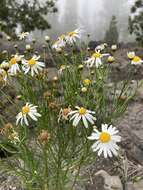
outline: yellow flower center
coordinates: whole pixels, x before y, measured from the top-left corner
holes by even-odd
[[[17,63],[17,61],[15,57],[14,56],[12,59],[11,57],[10,64],[13,65]]]
[[[31,67],[32,66],[36,64],[36,62],[32,57],[29,61],[28,59],[28,63]]]
[[[78,110],[78,111],[80,115],[84,115],[86,113],[86,109],[82,107]]]
[[[102,54],[98,52],[95,53],[91,56],[94,58],[101,58],[102,56]]]
[[[133,59],[133,62],[140,62],[141,60],[141,58],[137,56],[136,55]]]
[[[65,39],[65,35],[61,35],[59,38],[60,40],[64,40]]]
[[[101,133],[99,138],[102,143],[106,143],[110,141],[111,139],[111,138],[110,134],[106,132],[103,132]]]
[[[77,33],[75,32],[68,32],[68,36],[72,37],[73,36]]]
[[[84,85],[88,85],[87,86],[91,84],[91,80],[87,79],[84,79],[83,81]]]
[[[29,106],[25,106],[23,107],[22,108],[22,113],[25,114],[29,113],[30,109]]]

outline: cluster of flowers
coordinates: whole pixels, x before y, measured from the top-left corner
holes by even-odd
[[[52,46],[52,48],[57,50],[57,51],[66,46],[66,44],[70,44],[71,45],[75,43],[77,39],[80,39],[81,35],[81,30],[79,29],[77,29],[71,32],[66,33],[68,34],[64,34],[59,37],[58,38]]]
[[[102,128],[101,132],[94,128],[94,130],[90,137],[86,137],[90,140],[96,140],[96,141],[92,146],[93,151],[98,151],[98,156],[99,156],[103,153],[105,158],[107,158],[107,156],[111,157],[118,154],[117,151],[119,148],[119,146],[115,143],[120,142],[121,138],[118,134],[117,136],[118,130],[114,127],[111,126],[113,125],[102,124]],[[84,126],[87,128],[89,127],[89,123],[93,125],[95,123],[96,119],[95,115],[94,117],[95,112],[87,109],[83,107],[78,107],[77,105],[76,110],[71,110],[71,108],[70,107],[66,108],[60,110],[59,117],[59,121],[58,119],[59,123],[61,119],[69,120],[73,120],[73,126],[77,126],[78,125],[80,121],[82,121]],[[16,124],[18,125],[20,121],[20,123],[21,125],[26,124],[27,126],[29,125],[28,118],[29,116],[32,120],[37,121],[38,119],[36,118],[41,117],[41,115],[37,110],[37,106],[35,106],[29,103],[25,103],[27,104],[23,106],[20,112],[20,113],[17,114],[16,119]]]
[[[0,65],[0,75],[1,81],[7,81],[8,76],[14,76],[23,71],[25,75],[26,74],[30,72],[32,77],[34,75],[39,73],[39,71],[40,71],[45,67],[45,63],[39,61],[40,57],[41,56],[33,55],[33,57],[28,60],[25,59],[23,55],[16,54],[8,61],[3,61]]]
[[[95,128],[94,127],[92,135],[86,138],[90,140],[94,140],[96,141],[92,146],[93,151],[98,151],[99,157],[103,152],[105,159],[107,156],[112,157],[113,155],[117,155],[118,148],[120,147],[116,144],[121,141],[121,136],[117,135],[119,131],[111,125],[106,124],[102,124],[100,131]],[[29,60],[24,59],[24,56],[16,54],[16,55],[12,57],[9,61],[3,61],[0,66],[0,75],[6,80],[7,73],[11,75],[15,75],[21,71],[21,67],[24,72],[26,75],[29,71],[33,77],[35,73],[36,75],[44,66],[45,68],[45,63],[39,62],[40,56],[35,55]],[[85,128],[89,128],[89,124],[94,126],[96,119],[95,112],[82,107],[75,106],[76,110],[71,110],[71,107],[65,108],[60,110],[58,122],[62,119],[73,121],[71,125],[76,126],[82,121]],[[36,122],[41,115],[37,110],[37,106],[29,103],[26,103],[16,117],[16,123],[18,126],[19,122],[22,126],[24,124],[28,126],[29,125],[28,118],[30,118]],[[111,62],[115,61],[114,57],[107,53],[101,53],[105,48],[108,44],[101,44],[95,48],[95,52],[84,62],[88,67],[94,67],[98,68],[103,65],[102,58],[108,55],[108,61]],[[81,30],[77,29],[72,32],[70,32],[65,35],[61,35],[58,39],[52,46],[54,49],[64,48],[66,44],[75,44],[76,40],[80,38],[80,31]],[[143,60],[133,52],[128,52],[127,55],[133,65],[142,64]],[[84,85],[88,85],[92,82],[88,79],[84,79]],[[28,34],[23,32],[20,36],[20,39],[24,39]],[[118,46],[114,45],[110,48],[113,50],[116,50]],[[19,66],[21,62],[22,67]],[[6,68],[8,68],[6,73]]]

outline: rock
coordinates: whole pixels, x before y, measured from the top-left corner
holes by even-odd
[[[99,178],[103,187],[100,186],[99,189],[95,188],[98,190],[102,190],[100,189],[105,190],[123,190],[123,187],[120,179],[119,176],[113,176],[109,175],[106,171],[102,170],[98,171],[95,175],[95,177],[97,180],[99,184]],[[94,182],[96,183],[96,181]],[[96,184],[95,185],[96,188]]]
[[[134,190],[143,190],[143,180],[141,180],[135,183],[134,184]]]
[[[129,182],[126,184],[126,188],[124,189],[129,190],[143,190],[143,180],[139,180],[141,181],[135,182],[137,183]]]
[[[126,112],[120,121],[116,124],[118,128],[120,131],[122,137],[122,141],[121,144],[122,148],[126,150],[128,158],[133,160],[137,162],[142,165],[143,165],[143,126],[143,119],[142,115],[143,115],[142,103],[141,102],[138,102],[130,104]]]
[[[135,190],[133,184],[133,182],[127,182],[125,186],[125,189],[128,190]]]

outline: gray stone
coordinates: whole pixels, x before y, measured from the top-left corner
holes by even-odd
[[[123,190],[123,187],[120,179],[119,176],[113,176],[109,175],[106,171],[102,170],[98,171],[95,175],[95,177],[102,177],[104,182],[103,184],[103,188],[105,188],[102,190]]]
[[[143,180],[141,180],[135,183],[134,184],[134,190],[143,190]]]
[[[125,189],[128,190],[135,190],[134,187],[133,182],[127,182],[125,186]]]
[[[122,141],[121,143],[122,147],[126,150],[128,157],[133,159],[133,160],[138,162],[139,164],[143,165],[143,111],[142,102],[138,102],[130,104],[126,112],[122,118],[122,120],[118,120],[120,121],[116,124],[120,131],[122,137]]]

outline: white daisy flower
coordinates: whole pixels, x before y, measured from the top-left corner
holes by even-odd
[[[52,48],[57,50],[57,49],[65,47],[66,43],[65,40],[65,35],[61,35],[60,38],[59,36],[57,41],[55,41],[55,42],[52,46]]]
[[[113,155],[117,156],[118,154],[119,147],[116,143],[121,141],[121,137],[118,135],[117,134],[119,131],[114,127],[111,126],[113,125],[102,124],[102,132],[100,132],[96,129],[93,130],[95,131],[91,134],[92,135],[87,138],[90,140],[96,140],[96,141],[92,146],[93,152],[98,151],[98,156],[99,156],[103,153],[105,158],[109,157],[107,156],[112,157]]]
[[[82,120],[85,127],[88,128],[88,122],[92,124],[94,124],[94,121],[96,121],[96,117],[95,117],[91,114],[95,114],[95,112],[93,111],[88,110],[82,107],[80,107],[76,106],[76,109],[78,110],[72,111],[69,112],[71,113],[67,114],[71,116],[70,120],[73,120],[73,126],[77,126],[80,120]]]
[[[95,65],[95,67],[98,68],[103,65],[102,60],[101,61],[102,57],[107,56],[109,56],[109,54],[102,54],[101,55],[100,50],[96,51],[95,50],[95,54],[94,52],[90,58],[87,58],[89,59],[85,61],[85,63],[87,66],[88,67],[93,67],[94,63]]]
[[[139,65],[143,63],[143,60],[138,56],[134,56],[134,57],[131,62],[132,65]]]
[[[127,52],[127,56],[131,61],[135,56],[135,52]]]
[[[76,40],[81,38],[81,30],[79,29],[77,29],[71,32],[68,32],[66,36],[66,42],[70,44],[72,44],[76,42]]]
[[[23,59],[22,62],[23,65],[22,68],[25,74],[28,74],[26,73],[31,72],[31,76],[34,76],[34,74],[38,74],[40,70],[41,71],[43,68],[44,66],[45,68],[45,63],[41,62],[38,61],[40,57],[41,56],[38,56],[34,55],[31,59],[27,60]]]
[[[17,114],[16,119],[16,125],[18,125],[19,121],[21,125],[26,124],[27,126],[29,125],[27,117],[30,117],[32,120],[37,121],[37,117],[41,117],[41,113],[40,115],[37,111],[37,107],[39,106],[34,106],[33,104],[27,103],[26,104],[26,105],[22,107],[21,112]]]
[[[102,43],[104,44],[101,44],[97,46],[96,45],[95,51],[101,50],[99,51],[101,51],[105,49],[106,46],[107,48],[107,44],[106,43]]]
[[[29,32],[23,32],[19,34],[18,33],[19,40],[22,40],[29,35]]]
[[[11,75],[15,75],[19,72],[21,72],[19,64],[20,60],[21,61],[24,56],[22,55],[20,55],[16,54],[15,56],[10,59],[9,63],[10,67],[8,71],[9,74]]]
[[[2,82],[6,83],[7,81],[8,76],[6,71],[5,70],[0,68],[0,82]]]

